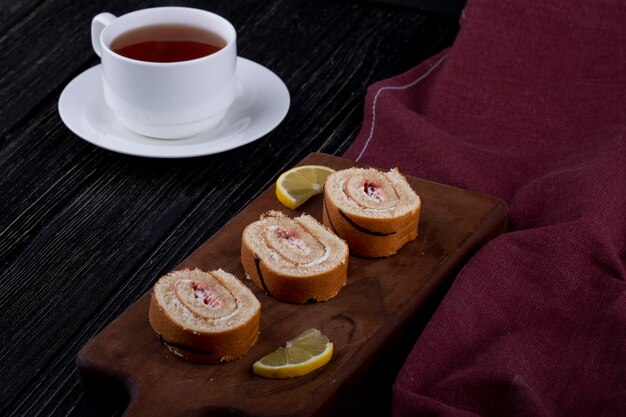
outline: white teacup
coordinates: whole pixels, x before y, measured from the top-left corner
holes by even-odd
[[[93,18],[91,30],[92,45],[102,62],[104,97],[107,104],[127,128],[142,135],[164,139],[177,139],[191,136],[216,127],[224,117],[236,94],[235,66],[237,57],[235,29],[226,19],[204,10],[179,7],[160,7],[141,10],[124,15],[118,18],[109,13],[102,13]],[[173,62],[150,62],[127,58],[111,50],[111,43],[124,33],[147,26],[172,24],[192,26],[215,33],[225,41],[225,46],[215,53],[192,60]]]

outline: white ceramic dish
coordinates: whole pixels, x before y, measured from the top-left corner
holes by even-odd
[[[236,73],[237,79],[237,96],[220,125],[215,129],[189,138],[173,140],[149,138],[132,132],[123,126],[104,102],[102,88],[101,65],[97,65],[82,73],[69,83],[62,92],[58,105],[61,118],[69,129],[84,140],[102,148],[129,155],[159,158],[182,158],[214,154],[242,146],[260,138],[275,128],[284,118],[290,106],[290,98],[288,89],[280,78],[267,68],[247,59],[238,57]]]

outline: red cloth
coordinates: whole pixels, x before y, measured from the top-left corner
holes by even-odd
[[[489,243],[464,267],[412,351],[393,387],[394,416],[626,416],[626,2],[614,0],[590,1],[469,0],[461,20],[461,30],[452,47],[402,75],[374,84],[368,91],[363,129],[345,156],[381,167],[398,167],[404,173],[497,196],[509,204],[510,232]]]

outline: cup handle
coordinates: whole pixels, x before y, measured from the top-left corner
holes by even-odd
[[[110,13],[101,13],[93,18],[91,26],[91,36],[92,46],[97,55],[101,57],[102,49],[100,43],[100,36],[105,27],[118,17]]]

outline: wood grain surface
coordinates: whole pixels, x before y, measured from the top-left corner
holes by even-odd
[[[217,365],[197,365],[177,358],[161,345],[148,322],[149,291],[80,351],[77,361],[80,379],[86,387],[107,398],[126,389],[131,399],[125,417],[166,415],[172,417],[222,415],[282,416],[316,416],[335,412],[359,383],[359,376],[369,372],[369,368],[386,346],[394,343],[419,312],[423,303],[447,277],[484,243],[504,231],[506,223],[506,206],[500,200],[443,185],[408,177],[410,184],[423,200],[418,239],[407,244],[395,255],[388,258],[370,259],[351,256],[348,263],[348,284],[330,301],[300,305],[281,302],[269,296],[244,277],[240,260],[242,230],[268,210],[281,210],[290,216],[304,211],[322,221],[321,194],[307,202],[295,213],[281,205],[275,197],[274,187],[270,187],[181,263],[176,269],[197,268],[207,271],[221,268],[241,278],[255,294],[262,304],[260,339],[241,360]],[[335,345],[334,355],[329,365],[304,377],[284,380],[274,380],[258,377],[251,372],[252,363],[308,328],[319,328]],[[323,154],[312,154],[300,163],[329,166],[338,170],[355,166],[354,162]]]
[[[173,268],[277,178],[280,173],[314,150],[340,155],[353,140],[361,126],[363,100],[368,84],[404,71],[451,44],[458,30],[457,17],[361,1],[320,0],[144,1],[98,0],[79,2],[64,0],[30,0],[4,3],[0,11],[0,235],[0,325],[3,343],[0,347],[0,416],[115,416],[124,406],[88,397],[77,381],[75,360],[78,349],[148,290],[159,275]],[[153,160],[116,154],[91,145],[72,134],[61,122],[57,109],[58,97],[68,81],[99,62],[90,45],[89,28],[92,17],[104,10],[119,15],[142,8],[165,5],[199,7],[219,13],[232,21],[238,32],[238,54],[268,67],[286,81],[293,103],[283,124],[259,141],[222,154],[184,160]]]

